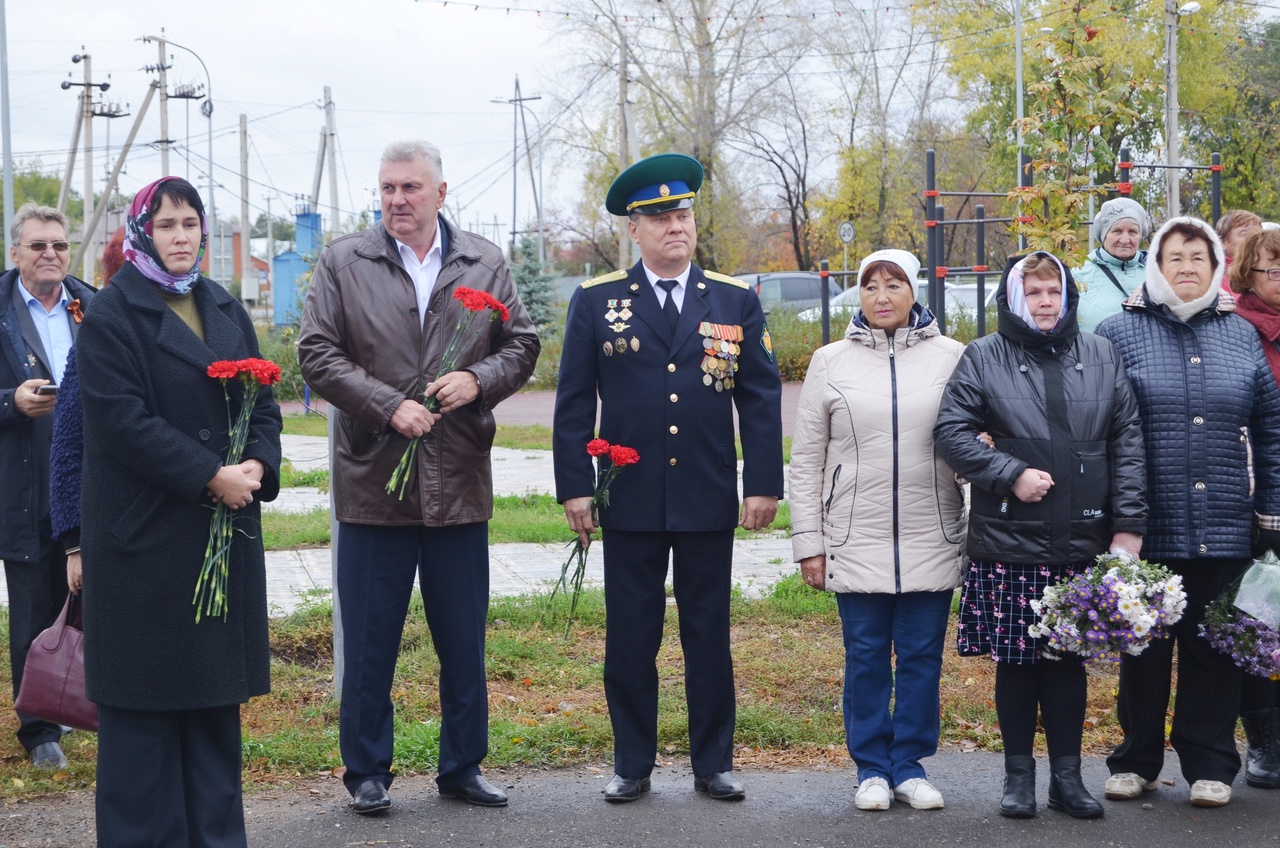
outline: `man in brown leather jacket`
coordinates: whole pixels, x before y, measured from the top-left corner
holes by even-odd
[[[489,453],[495,431],[492,408],[528,381],[541,346],[498,246],[451,225],[439,214],[446,195],[439,152],[430,144],[414,141],[391,144],[383,153],[379,174],[383,219],[369,230],[335,239],[321,254],[308,291],[298,345],[303,378],[336,410],[332,484],[339,528],[336,581],[344,640],[339,742],[355,812],[365,814],[389,809],[393,742],[393,710],[390,691],[415,572],[419,578],[427,619],[440,661],[441,747],[437,783],[441,794],[485,806],[505,806],[507,797],[484,780],[478,767],[487,752],[487,697],[484,650],[489,584],[487,524],[492,515],[492,480]],[[440,374],[444,352],[466,311],[454,294],[463,287],[487,293],[507,307],[509,318],[488,321],[464,342],[455,370]],[[387,484],[412,439],[421,440],[404,494],[388,494]]]

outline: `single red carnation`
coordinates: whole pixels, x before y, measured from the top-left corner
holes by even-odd
[[[640,458],[639,453],[633,448],[614,444],[609,449],[610,462],[615,466],[621,467],[637,463]]]
[[[586,447],[587,453],[593,457],[598,457],[609,453],[611,446],[606,440],[600,438],[596,438],[589,441]]]
[[[282,374],[280,366],[270,360],[260,359],[249,359],[241,363],[248,366],[248,372],[257,380],[260,385],[271,385],[280,381]]]
[[[221,360],[213,363],[208,367],[207,372],[208,376],[218,379],[228,379],[235,378],[238,374],[240,370],[238,362],[225,360]]]

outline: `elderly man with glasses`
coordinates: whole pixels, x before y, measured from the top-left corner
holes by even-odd
[[[9,642],[14,698],[18,693],[29,648],[35,637],[54,622],[68,593],[66,562],[69,552],[52,534],[49,497],[51,436],[56,390],[77,332],[82,311],[94,294],[94,288],[67,274],[70,257],[66,216],[57,210],[27,202],[15,215],[9,231],[9,255],[17,267],[0,275],[0,481],[0,551],[9,597]],[[61,726],[20,712],[18,736],[34,766],[56,770],[68,764],[60,746]]]

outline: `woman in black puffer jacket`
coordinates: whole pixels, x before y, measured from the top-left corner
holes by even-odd
[[[1041,252],[1012,262],[998,291],[999,333],[977,340],[968,346],[944,393],[935,429],[935,441],[945,462],[972,484],[967,553],[957,644],[961,655],[991,655],[997,663],[995,698],[1005,749],[1006,779],[1000,814],[1018,819],[1036,815],[1034,744],[1038,713],[1042,716],[1052,769],[1048,806],[1085,819],[1102,815],[1104,809],[1084,788],[1080,773],[1080,751],[1087,692],[1085,669],[1078,655],[1045,660],[1041,642],[1027,631],[1038,621],[1029,604],[1066,574],[1084,568],[1110,548],[1137,555],[1145,527],[1143,448],[1136,401],[1117,352],[1105,339],[1078,331],[1076,320],[1078,293],[1069,273],[1052,255]],[[995,444],[991,447],[978,435],[985,432]]]
[[[1140,657],[1123,656],[1117,709],[1125,740],[1108,759],[1107,798],[1130,799],[1154,789],[1163,764],[1165,724],[1175,640],[1178,648],[1179,681],[1170,736],[1196,806],[1219,807],[1230,801],[1230,785],[1241,765],[1234,740],[1241,671],[1197,633],[1206,606],[1249,565],[1255,522],[1272,542],[1280,525],[1280,395],[1253,327],[1234,313],[1235,301],[1220,290],[1225,264],[1221,242],[1207,223],[1191,218],[1174,218],[1153,236],[1144,286],[1127,301],[1123,312],[1100,323],[1098,332],[1116,344],[1138,397],[1146,446],[1149,520],[1142,554],[1183,576],[1187,610],[1166,639],[1155,641]]]

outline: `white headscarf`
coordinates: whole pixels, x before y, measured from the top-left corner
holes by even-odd
[[[1203,221],[1190,217],[1178,217],[1166,221],[1153,236],[1150,245],[1144,285],[1148,301],[1165,305],[1178,319],[1184,322],[1194,315],[1215,305],[1222,292],[1222,282],[1226,269],[1225,255],[1221,242],[1213,228]],[[1217,261],[1209,287],[1204,294],[1189,302],[1182,301],[1159,269],[1159,255],[1161,244],[1171,227],[1179,223],[1189,224],[1204,233]]]
[[[1068,294],[1066,290],[1067,275],[1061,262],[1053,255],[1044,251],[1036,251],[1020,260],[1010,269],[1006,282],[1006,298],[1010,312],[1018,317],[1031,328],[1039,332],[1046,332],[1038,327],[1031,313],[1026,299],[1023,266],[1033,256],[1046,256],[1053,260],[1059,272],[1059,279],[1063,286],[1062,299],[1058,320],[1053,329],[1057,329],[1068,310]]]

